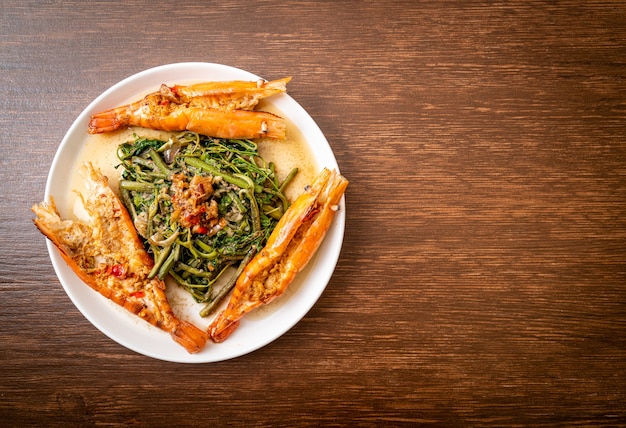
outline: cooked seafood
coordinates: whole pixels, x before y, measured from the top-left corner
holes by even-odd
[[[294,202],[284,214],[271,235],[266,245],[245,268],[238,278],[226,309],[219,314],[209,327],[209,333],[213,341],[220,342],[224,340],[234,331],[245,314],[283,294],[298,272],[302,270],[309,261],[321,243],[331,223],[341,198],[348,184],[347,180],[336,172],[324,168],[316,178]]]
[[[271,113],[252,110],[262,98],[286,91],[286,85],[290,77],[269,82],[245,82],[241,81],[225,82],[210,82],[184,86],[176,85],[172,86],[162,85],[160,90],[149,94],[139,101],[92,115],[88,128],[89,134],[94,134],[113,131],[127,126],[138,126],[157,130],[172,131],[190,131],[209,136],[231,139],[266,138],[284,139],[286,135],[286,124],[284,119]]]
[[[176,104],[189,104],[193,107],[212,108],[226,110],[253,110],[261,99],[286,91],[286,85],[292,79],[289,77],[267,82],[263,80],[254,82],[246,81],[210,82],[199,83],[186,86],[176,85],[170,87],[165,84],[161,85],[160,92],[165,98]]]
[[[207,333],[176,316],[167,300],[164,282],[156,278],[147,278],[154,262],[145,250],[126,209],[108,185],[108,179],[90,164],[86,162],[79,171],[85,180],[86,190],[85,195],[80,195],[85,210],[89,217],[88,221],[61,219],[53,199],[48,202],[34,205],[32,209],[36,216],[34,223],[43,234],[54,243],[65,261],[81,280],[98,292],[153,325],[169,333],[173,339],[191,353],[199,352],[205,345],[208,338]]]

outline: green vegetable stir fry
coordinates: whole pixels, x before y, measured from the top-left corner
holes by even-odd
[[[269,163],[259,156],[257,145],[251,140],[229,140],[207,137],[193,133],[185,133],[164,141],[139,137],[118,147],[118,155],[123,169],[120,190],[123,202],[129,211],[138,232],[156,262],[150,276],[163,279],[169,274],[179,284],[191,293],[196,301],[208,303],[199,314],[208,316],[234,285],[237,277],[257,250],[261,249],[289,204],[283,190],[298,171],[293,169],[282,182],[277,179],[274,163]],[[236,268],[235,272],[218,291],[214,284],[232,268]]]

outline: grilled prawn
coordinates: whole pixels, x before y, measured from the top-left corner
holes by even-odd
[[[81,195],[82,203],[89,217],[87,221],[61,219],[53,200],[48,203],[35,204],[32,209],[36,216],[34,223],[41,232],[55,244],[64,260],[85,283],[98,292],[153,325],[169,333],[173,339],[191,353],[199,352],[205,346],[208,336],[206,332],[189,323],[178,318],[174,313],[165,295],[165,284],[157,278],[147,279],[154,262],[145,250],[127,211],[119,199],[108,186],[108,179],[87,162],[80,170],[86,185],[86,195]]]
[[[214,82],[200,83],[187,86],[175,85],[171,87],[163,84],[159,90],[149,94],[141,100],[96,114],[91,117],[88,128],[90,134],[108,132],[130,126],[138,126],[156,130],[173,131],[190,131],[209,136],[232,139],[257,138],[265,137],[279,139],[284,139],[286,135],[286,124],[284,119],[271,113],[253,110],[261,99],[286,91],[286,85],[291,78],[285,78],[269,82],[262,81],[254,82],[235,81],[231,82]]]
[[[337,210],[339,202],[348,184],[347,180],[336,172],[325,168],[295,201],[284,214],[268,240],[266,245],[244,269],[238,278],[228,305],[215,319],[209,327],[209,333],[213,341],[220,342],[226,339],[237,327],[241,318],[247,313],[283,294],[298,272],[305,267],[323,240]]]

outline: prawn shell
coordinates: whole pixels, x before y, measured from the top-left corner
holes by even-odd
[[[245,81],[215,82],[204,82],[186,86],[176,85],[169,87],[163,84],[160,89],[161,94],[179,104],[187,103],[192,107],[213,108],[227,110],[252,110],[261,99],[277,94],[286,92],[286,86],[292,77],[285,78],[268,82],[261,80],[255,82]]]
[[[284,119],[272,113],[242,110],[225,111],[214,109],[198,109],[194,108],[189,111],[188,122],[185,129],[186,130],[206,135],[229,139],[267,138],[282,139],[286,139],[286,123]]]
[[[183,101],[196,97],[207,96],[225,96],[235,94],[238,96],[245,96],[255,94],[259,94],[265,97],[286,91],[286,85],[291,80],[291,76],[286,78],[269,81],[245,81],[205,82],[193,84],[185,86],[181,85],[175,85],[169,88],[176,93],[185,97]]]

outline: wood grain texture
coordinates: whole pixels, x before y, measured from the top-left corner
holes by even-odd
[[[3,426],[336,426],[567,426],[626,425],[626,5],[620,1],[312,1],[132,2],[27,1],[3,1],[0,22],[0,137],[5,152],[0,170],[0,281],[3,303],[0,312],[0,418]],[[32,227],[30,206],[43,198],[46,176],[59,143],[74,119],[97,95],[119,80],[151,66],[184,61],[216,62],[239,67],[270,79],[292,74],[289,92],[321,126],[348,180],[346,233],[341,259],[325,293],[306,317],[280,339],[251,354],[230,361],[201,365],[170,364],[135,354],[102,335],[73,307],[54,274],[42,236]]]

